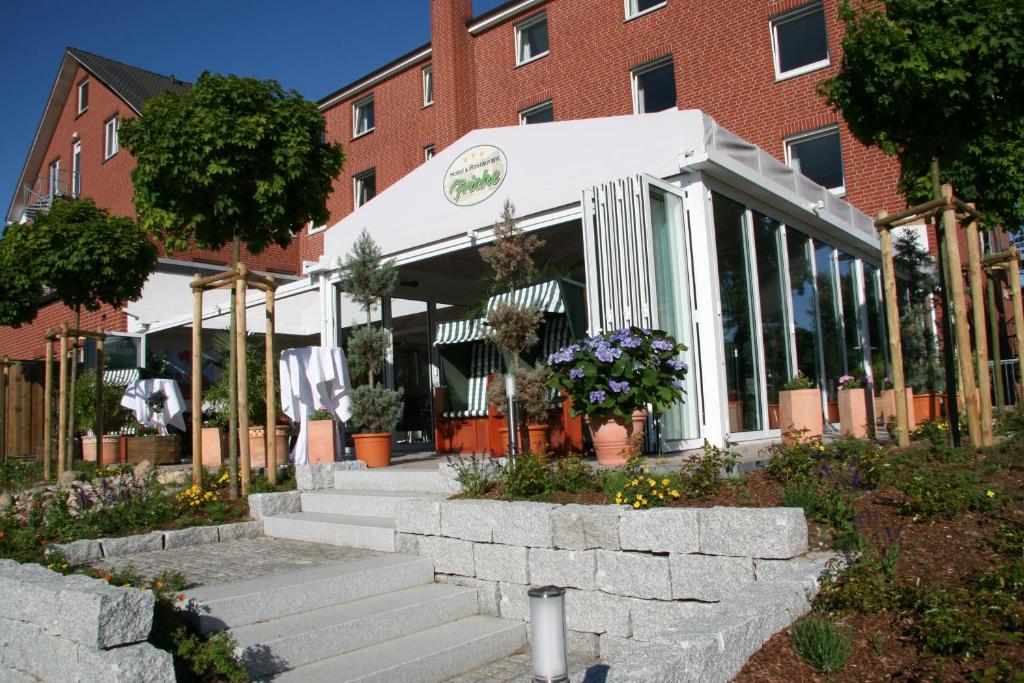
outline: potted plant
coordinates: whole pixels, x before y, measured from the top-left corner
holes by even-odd
[[[213,408],[203,411],[202,420],[203,425],[201,434],[202,448],[202,466],[209,468],[218,468],[224,464],[227,451],[227,437],[224,429],[226,418],[219,409]]]
[[[895,419],[895,390],[890,379],[886,376],[882,382],[882,389],[879,401],[881,416],[883,420],[883,424],[889,424],[890,419]],[[908,423],[910,430],[916,426],[915,415],[915,403],[913,390],[909,385],[905,389],[905,398],[907,407]]]
[[[867,436],[867,415],[864,386],[861,380],[850,375],[844,375],[839,378],[838,404],[840,419],[840,434],[862,437]]]
[[[591,337],[552,354],[547,361],[552,369],[549,385],[567,394],[572,403],[572,415],[586,413],[599,465],[623,465],[627,459],[623,454],[629,437],[642,432],[645,419],[644,412],[649,404],[656,415],[664,412],[684,395],[684,381],[689,367],[678,356],[687,349],[665,332],[632,327]]]
[[[126,426],[132,423],[132,413],[127,409],[119,404],[126,388],[123,384],[113,383],[103,383],[103,427],[105,434],[100,436],[93,433],[97,422],[96,409],[96,370],[92,369],[82,373],[76,385],[74,410],[77,424],[88,433],[81,437],[83,459],[103,465],[122,462],[122,436],[118,433]],[[97,455],[97,442],[99,442],[99,455]]]
[[[324,408],[320,408],[312,414],[306,424],[307,436],[308,460],[309,464],[333,462],[335,457],[335,426],[332,414]]]
[[[362,307],[366,315],[366,323],[354,331],[348,343],[348,360],[353,377],[364,376],[368,381],[352,391],[351,421],[358,432],[353,435],[356,458],[366,463],[368,467],[381,467],[390,465],[393,430],[401,418],[404,402],[402,390],[390,390],[377,380],[384,367],[391,340],[388,330],[372,324],[372,312],[382,299],[391,295],[397,283],[398,273],[392,261],[383,262],[381,250],[364,229],[342,265],[341,289]]]
[[[547,374],[545,370],[520,368],[516,373],[516,405],[526,429],[529,452],[540,453],[549,448],[551,438],[551,391],[547,383]],[[505,415],[507,411],[506,379],[504,374],[497,374],[488,387],[488,402],[495,407],[499,415]],[[498,428],[501,445],[508,444],[508,429],[507,423]]]
[[[805,376],[800,371],[781,387],[779,394],[780,427],[784,443],[790,444],[805,438],[821,437],[823,431],[822,392]]]
[[[148,459],[153,465],[178,463],[180,455],[180,439],[178,434],[160,434],[157,428],[152,425],[152,418],[149,424],[136,423],[135,435],[125,438],[125,460],[130,464],[137,464]],[[166,396],[162,393],[156,393],[145,401],[151,418],[163,411],[166,404]]]

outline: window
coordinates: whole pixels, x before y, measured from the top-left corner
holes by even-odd
[[[371,94],[353,104],[353,137],[361,136],[374,130],[375,124],[374,99],[372,94]]]
[[[48,190],[51,198],[61,195],[60,180],[60,160],[56,158],[49,166]]]
[[[521,65],[540,58],[548,54],[549,50],[548,31],[546,13],[542,12],[516,25],[515,30],[517,57],[517,65]]]
[[[633,83],[634,107],[635,113],[652,113],[676,107],[677,102],[674,72],[672,58],[668,57],[640,67],[633,71]]]
[[[86,111],[88,107],[88,88],[89,84],[88,80],[84,80],[78,84],[78,104],[77,113],[80,114]]]
[[[429,65],[423,68],[423,106],[430,106],[433,102],[433,89],[432,66]]]
[[[72,196],[77,198],[80,194],[80,169],[81,141],[74,143],[73,147],[72,162]]]
[[[790,166],[815,182],[836,194],[845,194],[845,185],[842,156],[838,128],[832,128],[801,135],[786,141],[786,156]]]
[[[376,195],[375,169],[371,169],[354,176],[354,189],[355,207],[357,208],[361,206],[372,199]]]
[[[779,16],[771,21],[772,38],[776,77],[778,79],[788,78],[822,68],[829,65],[829,54],[824,10],[821,2],[808,5]]]
[[[424,147],[424,160],[428,161],[435,156],[435,144],[431,144]]]
[[[668,0],[625,0],[626,18],[627,20],[647,13],[665,6]]]
[[[553,106],[551,99],[535,105],[521,111],[519,115],[520,124],[525,125],[530,124],[545,123],[554,121]]]
[[[116,154],[119,150],[118,133],[118,116],[115,115],[105,123],[105,135],[104,158],[108,159]]]

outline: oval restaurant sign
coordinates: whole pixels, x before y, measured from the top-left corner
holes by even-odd
[[[507,172],[507,163],[504,153],[496,147],[489,145],[480,145],[471,148],[459,156],[447,170],[444,180],[444,192],[447,199],[456,206],[470,206],[480,203],[495,193],[502,183]]]

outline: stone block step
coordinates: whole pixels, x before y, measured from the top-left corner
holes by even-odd
[[[286,616],[433,582],[433,563],[430,559],[403,555],[391,554],[326,565],[280,575],[275,575],[225,584],[199,587],[185,592],[192,617],[201,633],[206,634],[225,629]]]
[[[275,677],[274,681],[294,683],[336,683],[341,681],[367,683],[438,683],[507,656],[526,645],[527,632],[525,623],[481,616],[473,616],[453,622],[286,671]]]
[[[303,492],[301,498],[302,511],[358,516],[370,516],[394,518],[396,505],[399,501],[412,499],[425,500],[444,498],[448,494],[438,493],[427,493],[408,491],[358,491],[339,489],[323,489]]]
[[[323,659],[353,651],[474,615],[477,611],[476,589],[444,585],[424,585],[232,629],[231,633],[238,645],[237,651],[253,679],[263,677]]]
[[[402,491],[448,493],[457,493],[460,489],[457,482],[442,475],[435,470],[408,470],[379,468],[368,470],[334,471],[334,481],[336,489],[364,491],[388,491],[397,492]]]
[[[298,512],[264,518],[264,536],[318,543],[391,552],[395,551],[395,523],[393,519],[381,517],[338,515],[316,512]]]

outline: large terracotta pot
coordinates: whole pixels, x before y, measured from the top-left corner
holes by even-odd
[[[881,407],[880,410],[884,424],[887,424],[890,418],[895,416],[895,389],[886,389],[882,391],[879,401]],[[906,388],[906,399],[909,429],[913,430],[916,427],[914,394],[912,389]]]
[[[370,468],[390,466],[392,443],[392,433],[352,434],[355,445],[355,455],[356,459],[365,463]]]
[[[614,416],[590,416],[588,419],[598,464],[604,466],[617,466],[627,463],[627,455],[624,451],[629,437],[635,434],[643,434],[645,428],[646,416],[646,411],[635,411],[630,422]]]
[[[840,422],[840,431],[842,435],[850,435],[862,438],[867,436],[867,415],[865,391],[862,387],[857,389],[839,389],[838,394],[838,402]]]
[[[148,459],[153,465],[166,464],[174,464],[179,461],[180,445],[179,436],[176,434],[166,435],[132,436],[126,438],[126,462],[134,465]]]
[[[804,389],[779,392],[780,429],[782,433],[784,443],[790,444],[801,439],[808,439],[821,436],[823,432],[823,416],[820,390],[816,388]]]
[[[250,468],[265,468],[267,464],[265,444],[265,431],[263,427],[249,427],[250,458]],[[278,425],[275,429],[275,446],[276,462],[279,467],[288,463],[288,441],[289,429],[285,426]]]
[[[335,456],[335,426],[333,420],[329,419],[311,420],[306,423],[307,433],[307,451],[309,464],[334,462]]]
[[[526,444],[527,451],[531,453],[542,453],[550,450],[550,441],[551,427],[547,424],[531,423],[527,425]],[[501,455],[505,455],[508,449],[509,433],[506,420],[498,429],[499,445],[495,452]],[[518,436],[521,445],[524,439],[521,428]]]
[[[914,396],[914,408],[915,422],[918,420],[922,421],[940,418],[943,413],[941,403],[944,395],[929,393]]]
[[[202,457],[202,466],[210,468],[217,468],[224,464],[227,451],[227,436],[217,427],[207,427],[201,429]]]
[[[118,435],[106,435],[102,437],[100,449],[100,458],[97,464],[104,465],[116,464],[122,462],[121,443],[122,437]],[[97,438],[94,436],[82,436],[81,440],[82,456],[84,461],[93,462],[97,462],[96,447]]]

